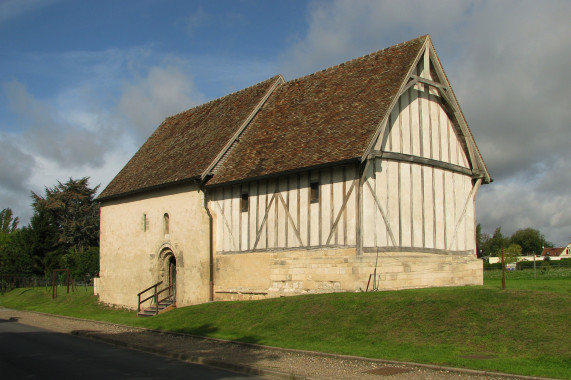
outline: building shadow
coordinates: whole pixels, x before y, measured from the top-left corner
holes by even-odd
[[[234,341],[228,341],[204,337],[204,335],[214,333],[219,329],[209,324],[205,324],[196,328],[186,329],[182,332],[171,332],[151,330],[142,330],[130,332],[124,332],[110,333],[101,331],[85,330],[75,330],[71,334],[90,338],[112,344],[157,354],[185,361],[204,364],[253,376],[262,374],[261,367],[272,368],[271,362],[279,359],[279,356],[264,348],[255,345],[260,342],[257,337],[247,335],[239,337]]]

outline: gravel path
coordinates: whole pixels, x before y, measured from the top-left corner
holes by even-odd
[[[67,333],[100,340],[119,345],[189,361],[238,371],[244,373],[256,374],[267,378],[306,379],[314,379],[405,380],[461,380],[540,379],[531,377],[501,376],[494,374],[486,374],[474,371],[461,371],[432,366],[427,366],[343,356],[331,355],[235,343],[213,339],[206,339],[180,334],[166,333],[114,324],[0,308],[0,319],[9,320],[58,332]]]

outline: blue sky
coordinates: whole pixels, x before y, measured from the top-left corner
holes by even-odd
[[[478,221],[489,234],[500,225],[506,235],[526,226],[540,229],[556,246],[571,242],[571,106],[571,77],[567,72],[571,62],[571,2],[567,1],[377,1],[358,0],[294,1],[64,0],[0,0],[0,209],[10,206],[25,224],[32,213],[29,194],[70,178],[91,177],[91,184],[105,186],[165,117],[279,74],[290,80],[424,34],[430,34],[495,183],[481,188],[477,203]]]

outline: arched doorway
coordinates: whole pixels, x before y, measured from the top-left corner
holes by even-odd
[[[176,283],[176,259],[174,255],[170,255],[168,261],[168,284],[169,286],[177,284]]]
[[[176,257],[173,252],[169,249],[164,249],[161,253],[159,257],[160,262],[159,273],[159,281],[163,282],[159,289],[171,288],[170,293],[173,297],[173,303],[176,299],[176,273],[177,275]]]

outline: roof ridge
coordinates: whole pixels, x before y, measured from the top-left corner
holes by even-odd
[[[376,51],[372,52],[366,54],[343,62],[309,74],[290,80],[286,82],[287,84],[296,82],[301,81],[318,74],[326,72],[331,71],[340,67],[363,59],[390,49],[393,49],[402,45],[408,44],[414,41],[422,39],[430,38],[429,34],[425,34],[418,37],[411,39],[407,41],[401,42]]]
[[[233,92],[217,98],[212,99],[204,103],[202,103],[172,115],[168,116],[164,119],[163,124],[167,120],[181,115],[191,110],[198,109],[204,107],[213,103],[229,97],[233,96],[251,89],[254,87],[273,80],[274,81],[281,77],[283,81],[283,77],[280,73],[271,77],[256,83],[249,86]]]

